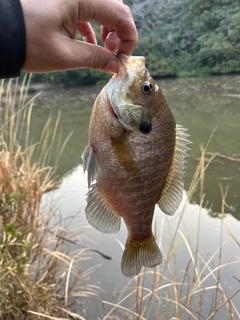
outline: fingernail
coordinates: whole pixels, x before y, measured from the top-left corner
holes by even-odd
[[[119,71],[119,67],[117,61],[115,60],[110,60],[107,64],[104,70],[109,73],[113,74],[118,72]]]

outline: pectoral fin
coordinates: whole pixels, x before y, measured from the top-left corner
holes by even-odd
[[[174,154],[172,165],[171,165],[166,182],[160,198],[158,204],[161,210],[165,213],[169,215],[173,215],[179,206],[181,202],[184,185],[183,178],[185,171],[184,172],[185,167],[184,163],[186,162],[185,157],[188,157],[187,151],[191,149],[187,147],[187,144],[191,143],[187,138],[189,135],[185,133],[186,129],[179,125],[176,125],[176,138]]]
[[[136,174],[138,171],[138,169],[135,162],[135,155],[133,150],[131,146],[124,133],[119,137],[117,138],[111,138],[111,144],[115,154],[118,159],[120,163],[125,169],[127,171],[133,173],[131,174]]]
[[[87,205],[85,211],[87,220],[93,227],[102,232],[107,233],[115,233],[119,231],[121,223],[121,218],[114,210],[108,202],[103,193],[101,192],[96,184],[93,184],[90,190],[87,195]]]
[[[88,145],[87,145],[83,152],[82,156],[83,162],[83,167],[84,173],[87,169],[88,173],[88,187],[90,188],[91,183],[93,182],[96,177],[98,171],[96,161],[94,156],[93,147],[91,147]]]

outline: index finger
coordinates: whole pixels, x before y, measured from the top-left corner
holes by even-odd
[[[78,3],[79,7],[78,14],[78,20],[84,22],[89,22],[93,20],[100,24],[109,28],[114,28],[119,39],[118,51],[130,56],[135,48],[138,40],[138,35],[137,30],[130,11],[129,7],[116,0],[79,0]]]

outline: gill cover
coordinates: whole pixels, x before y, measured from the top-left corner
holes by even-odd
[[[119,66],[119,70],[118,74],[114,75],[107,85],[107,89],[108,97],[109,101],[112,106],[114,112],[119,120],[126,130],[132,130],[131,122],[133,122],[140,126],[142,119],[143,108],[141,105],[135,104],[131,101],[131,95],[129,95],[129,89],[133,84],[135,80],[140,84],[136,74],[141,70],[145,70],[145,58],[140,56],[138,57],[128,57],[119,53],[118,58]],[[152,89],[150,84],[149,86],[147,80],[142,87],[142,92],[146,91],[145,93],[149,94]],[[150,132],[149,127],[146,131]]]

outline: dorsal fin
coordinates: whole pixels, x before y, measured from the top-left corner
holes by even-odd
[[[88,173],[88,188],[90,188],[91,184],[95,179],[98,171],[96,161],[94,156],[93,147],[91,147],[88,145],[87,145],[84,150],[82,155],[83,163],[83,167],[84,173],[87,169]]]
[[[174,154],[173,161],[169,171],[167,179],[160,198],[158,202],[159,207],[164,213],[169,215],[173,215],[179,206],[181,201],[183,192],[184,186],[183,178],[185,171],[184,172],[185,167],[184,163],[186,162],[185,157],[188,157],[187,151],[191,149],[187,147],[187,143],[188,144],[192,143],[187,139],[189,135],[184,132],[188,129],[184,129],[181,125],[176,125],[176,136]]]

